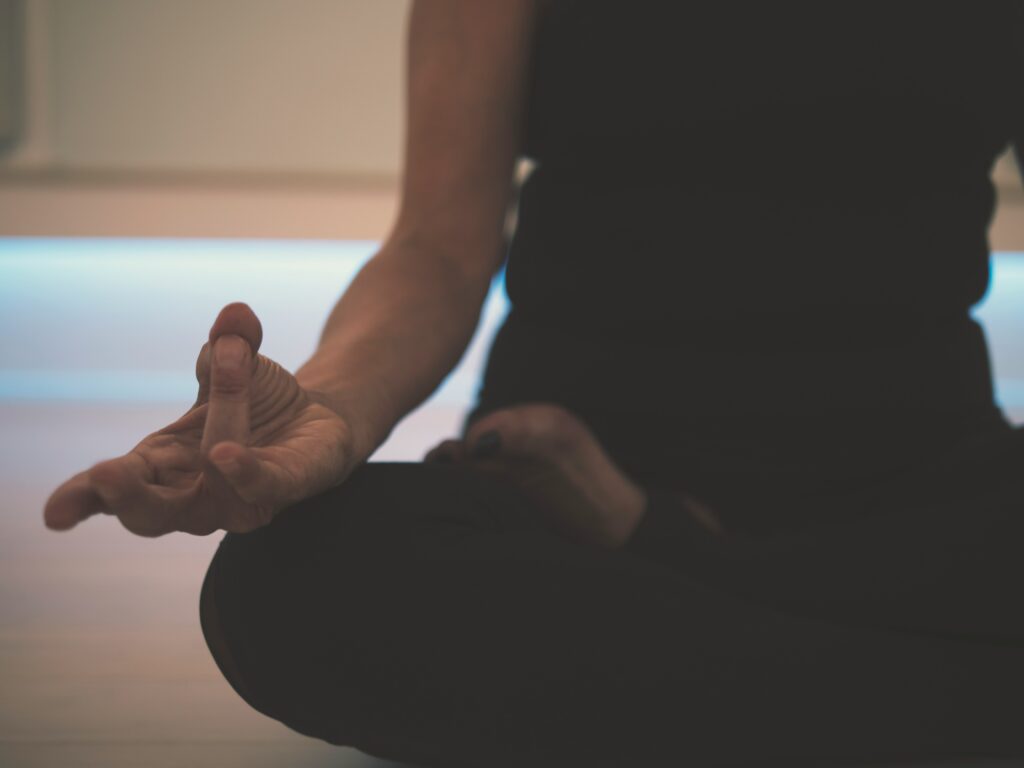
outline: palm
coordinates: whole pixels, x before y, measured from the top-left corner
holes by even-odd
[[[330,472],[330,461],[324,446],[339,444],[344,436],[343,425],[335,414],[321,405],[309,401],[304,392],[298,390],[297,402],[262,411],[264,419],[252,426],[249,448],[267,476],[267,485],[275,490],[274,496],[245,500],[204,460],[201,449],[207,410],[206,403],[196,406],[175,423],[145,438],[133,451],[141,460],[138,464],[142,479],[163,502],[168,517],[178,522],[176,529],[202,534],[219,528],[238,531],[250,530],[266,523],[282,507],[301,498],[318,471],[326,477]]]
[[[246,531],[267,523],[280,509],[342,481],[351,462],[347,424],[335,413],[314,399],[287,370],[260,354],[247,360],[243,382],[212,363],[209,343],[199,354],[196,371],[200,386],[196,403],[179,420],[148,436],[125,455],[102,463],[73,477],[56,490],[47,503],[46,520],[52,528],[68,528],[97,510],[115,513],[128,530],[150,536],[178,530],[204,535],[215,530]],[[255,317],[246,306],[241,314],[242,322],[255,321],[257,326],[245,329],[257,348],[261,337]]]

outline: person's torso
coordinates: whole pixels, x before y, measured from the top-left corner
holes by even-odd
[[[688,455],[697,463],[757,467],[786,476],[895,465],[927,424],[941,423],[948,437],[998,422],[984,336],[967,312],[987,291],[989,276],[988,226],[996,205],[990,170],[1024,120],[1024,58],[1020,2],[690,3],[553,0],[537,27],[523,149],[537,164],[523,187],[505,278],[513,312],[492,349],[477,411],[530,398],[563,402],[589,419],[622,461],[635,467],[676,466]],[[891,440],[870,460],[867,435],[891,427]],[[818,447],[802,445],[811,438],[827,440]]]

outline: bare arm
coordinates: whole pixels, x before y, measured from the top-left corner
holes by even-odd
[[[298,381],[349,422],[355,433],[357,456],[365,459],[383,442],[398,421],[427,398],[459,360],[474,333],[492,278],[501,261],[502,229],[519,142],[519,129],[534,3],[529,0],[415,0],[409,23],[405,165],[399,214],[381,249],[365,264],[330,315],[315,355],[295,373]]]

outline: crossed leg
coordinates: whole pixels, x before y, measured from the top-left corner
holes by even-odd
[[[741,576],[671,570],[628,553],[587,548],[551,534],[518,493],[459,466],[372,462],[356,470],[344,484],[285,511],[268,527],[243,535],[226,534],[210,568],[203,596],[216,610],[216,622],[203,621],[212,651],[238,691],[252,706],[300,732],[385,758],[433,766],[632,765],[646,761],[698,765],[825,765],[957,755],[1023,756],[1024,740],[1016,726],[1022,713],[1004,706],[1024,685],[1024,646],[980,643],[803,613],[810,600],[785,595],[788,580],[758,580],[783,558],[803,556],[799,543],[729,556]]]

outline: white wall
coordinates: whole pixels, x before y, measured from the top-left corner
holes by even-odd
[[[21,106],[22,76],[20,43],[22,38],[20,33],[23,22],[21,5],[15,0],[0,0],[0,150],[17,139],[21,129]]]
[[[27,0],[46,25],[48,80],[48,118],[48,164],[63,170],[253,172],[395,176],[399,167],[402,129],[403,48],[408,0]]]
[[[404,43],[409,0],[23,0],[27,23],[24,134],[14,153],[0,154],[0,235],[9,234],[379,238],[393,217],[403,129]],[[1000,204],[990,237],[994,249],[1024,250],[1024,201],[1019,173],[1006,154],[995,169]],[[305,183],[319,175],[326,183]]]

